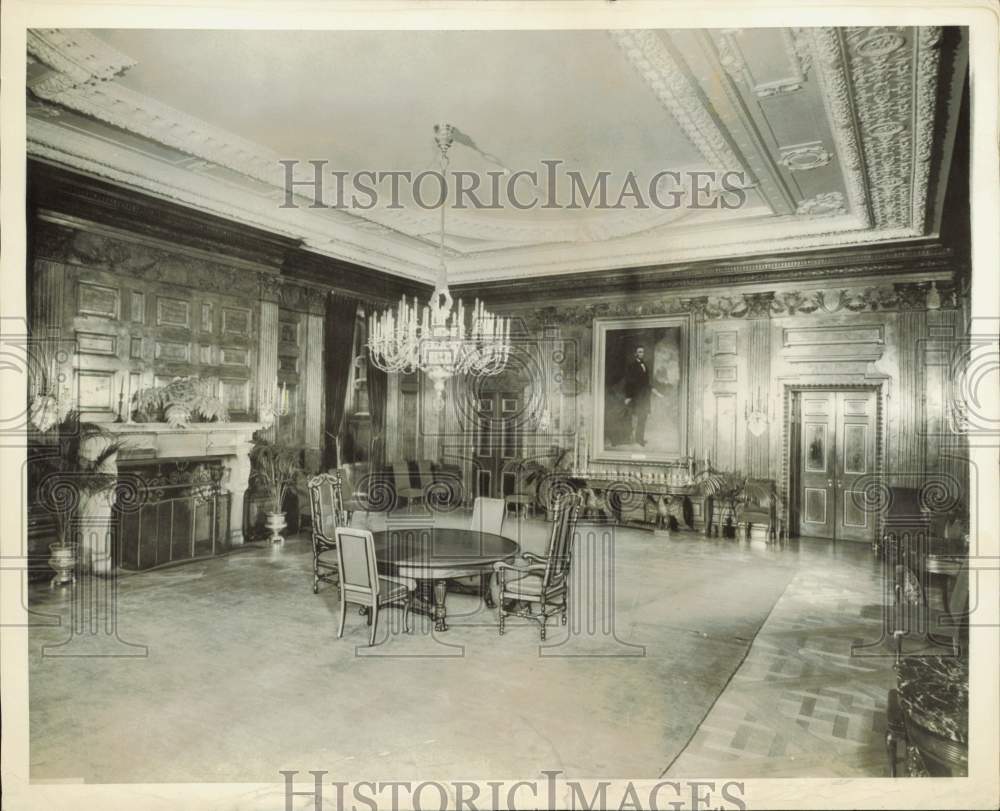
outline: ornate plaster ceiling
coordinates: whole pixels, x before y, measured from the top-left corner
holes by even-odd
[[[662,170],[741,172],[746,179],[744,206],[733,209],[540,208],[448,210],[449,277],[456,283],[659,264],[769,252],[920,238],[936,233],[965,69],[965,42],[955,28],[852,28],[580,31],[368,32],[105,30],[34,30],[28,37],[28,154],[301,240],[310,250],[425,281],[434,280],[438,214],[415,205],[404,193],[399,208],[345,209],[283,207],[285,160],[299,160],[298,178],[313,177],[308,160],[324,160],[329,170],[423,171],[434,167],[432,124],[447,120],[475,143],[459,142],[451,149],[452,169],[473,172],[539,170],[551,159],[589,179],[606,170],[613,199],[629,171],[643,180]],[[544,201],[554,193],[541,181],[528,191]],[[565,203],[567,182],[561,177],[553,192]]]

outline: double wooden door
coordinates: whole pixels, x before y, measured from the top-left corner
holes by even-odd
[[[836,391],[805,391],[800,394],[800,419],[798,463],[799,479],[799,533],[804,536],[865,541],[872,541],[875,528],[875,516],[866,507],[864,488],[875,472],[877,395],[874,391],[859,389]]]
[[[476,427],[474,439],[475,479],[475,496],[499,498],[511,492],[512,482],[504,480],[504,468],[507,463],[519,458],[522,445],[522,393],[512,392],[480,392],[477,399]]]

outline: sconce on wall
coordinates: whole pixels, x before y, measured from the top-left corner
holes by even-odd
[[[767,431],[768,427],[768,418],[766,409],[766,405],[762,397],[761,389],[758,388],[756,397],[752,409],[749,403],[745,405],[745,417],[748,429],[754,437],[759,437]]]

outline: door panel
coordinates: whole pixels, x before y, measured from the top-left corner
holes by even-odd
[[[800,534],[815,537],[834,537],[835,513],[835,491],[834,486],[835,450],[833,446],[836,406],[835,394],[831,392],[808,392],[801,395],[802,436],[800,465],[801,475],[801,501]]]
[[[874,530],[874,520],[865,508],[863,480],[875,471],[876,395],[874,391],[849,391],[805,392],[801,396],[799,471],[800,534],[806,536],[865,541],[871,540]]]
[[[852,540],[865,541],[871,540],[874,530],[874,520],[865,507],[864,494],[862,490],[863,480],[874,472],[875,450],[875,392],[866,391],[837,392],[838,434],[838,463],[835,478],[837,492],[838,514],[834,537]]]
[[[521,433],[518,429],[521,409],[521,394],[512,392],[482,393],[478,401],[478,411],[476,421],[475,453],[476,469],[476,495],[498,498],[505,494],[503,470],[505,463],[519,458],[521,454]]]

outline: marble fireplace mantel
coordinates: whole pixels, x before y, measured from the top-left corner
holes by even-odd
[[[114,470],[109,472],[117,473],[118,463],[143,461],[166,461],[217,457],[226,470],[225,484],[230,493],[230,546],[244,543],[243,527],[244,495],[248,487],[251,466],[249,454],[252,446],[253,434],[264,426],[257,422],[213,422],[209,423],[192,423],[182,429],[163,423],[105,423],[101,426],[117,437],[123,445],[113,461]]]

